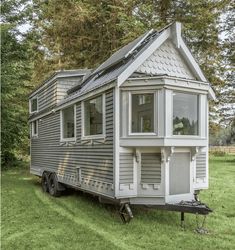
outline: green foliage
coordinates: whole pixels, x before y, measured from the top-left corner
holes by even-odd
[[[214,156],[218,156],[221,157],[226,155],[227,154],[223,151],[212,151],[211,153],[210,151],[210,155]]]
[[[226,127],[215,125],[217,124],[212,124],[210,127],[213,129],[210,129],[209,141],[210,145],[216,145],[220,146],[229,145],[234,145],[235,143],[235,118],[234,118],[230,125]]]
[[[159,29],[176,20],[182,22],[184,27],[183,32],[187,43],[205,72],[208,79],[213,85],[217,85],[219,94],[222,84],[229,87],[219,97],[225,109],[229,109],[226,103],[233,103],[234,95],[231,90],[234,77],[232,64],[234,60],[234,51],[232,50],[234,42],[234,3],[230,0],[219,0],[215,1],[201,0],[191,0],[187,1],[181,0],[174,1],[170,0],[124,0],[66,0],[51,0],[47,1],[35,0],[31,1],[23,0],[8,0],[1,3],[2,19],[2,130],[2,163],[6,164],[14,159],[20,151],[27,152],[28,142],[27,107],[28,103],[27,94],[53,71],[60,69],[83,68],[93,68],[100,64],[118,49],[151,28]],[[31,25],[26,35],[19,32],[18,26],[27,24]],[[227,37],[222,42],[219,36],[224,31]],[[221,14],[226,12],[226,18],[221,18]]]
[[[25,150],[27,143],[27,91],[30,78],[29,75],[29,69],[25,44],[19,43],[11,31],[11,26],[2,24],[1,27],[1,38],[2,36],[1,52],[2,56],[1,61],[1,66],[2,98],[1,96],[2,104],[2,114],[1,134],[2,142],[2,164],[7,164],[15,159],[14,151],[17,147]]]
[[[235,187],[234,178],[234,164],[235,156],[228,156],[224,157],[210,157],[210,189],[200,192],[200,199],[215,211],[207,217],[205,226],[210,232],[206,235],[200,235],[194,232],[196,225],[195,215],[187,214],[185,222],[186,228],[183,232],[180,226],[180,215],[176,212],[162,211],[155,209],[133,208],[134,219],[127,225],[123,225],[114,206],[100,205],[97,200],[88,195],[76,191],[59,198],[54,198],[42,192],[38,178],[30,175],[25,169],[2,171],[2,187],[1,191],[2,203],[1,217],[2,221],[1,239],[2,249],[15,249],[19,250],[32,249],[120,249],[132,250],[147,249],[162,249],[166,250],[183,249],[197,250],[202,249],[212,250],[217,249],[234,249],[235,241],[235,234],[234,191]],[[199,216],[201,222],[203,218]]]

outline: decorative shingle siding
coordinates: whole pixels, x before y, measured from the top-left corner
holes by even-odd
[[[183,60],[179,52],[175,47],[173,43],[169,40],[167,40],[136,70],[137,72],[156,75],[167,75],[172,76],[189,79],[194,79],[194,78],[188,67]]]
[[[142,153],[141,156],[141,183],[161,183],[161,155],[157,153]]]

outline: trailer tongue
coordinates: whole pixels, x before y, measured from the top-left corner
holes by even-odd
[[[144,205],[144,207],[153,208],[160,209],[158,210],[163,210],[179,212],[181,213],[181,227],[184,227],[185,217],[184,218],[184,213],[191,213],[196,214],[196,218],[197,226],[196,231],[199,233],[207,233],[207,230],[203,227],[205,223],[206,215],[214,211],[206,205],[206,204],[196,200],[191,200],[193,201],[182,201],[178,203],[171,204],[167,203],[164,205]],[[131,210],[129,204],[125,203],[127,204],[122,204],[119,213],[122,220],[125,223],[129,222],[133,217],[132,211]],[[199,225],[198,215],[204,215],[204,217],[203,221],[201,225]]]

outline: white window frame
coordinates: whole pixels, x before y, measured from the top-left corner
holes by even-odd
[[[76,104],[70,106],[66,106],[64,109],[60,110],[60,141],[63,142],[75,142],[76,140]],[[70,107],[73,106],[74,108],[74,137],[68,138],[64,138],[64,134],[63,127],[64,129],[63,122],[64,122],[63,115],[64,110]]]
[[[171,136],[174,138],[184,139],[185,138],[200,138],[201,132],[201,99],[201,95],[199,93],[193,92],[184,91],[176,90],[172,90],[172,95],[171,116],[171,126],[172,124],[171,132]],[[197,111],[198,117],[198,134],[196,135],[174,135],[173,132],[173,111],[174,105],[173,100],[173,96],[175,92],[180,93],[192,95],[197,95],[198,103],[198,107]]]
[[[158,99],[158,90],[147,90],[145,91],[129,91],[128,96],[129,96],[129,100],[128,119],[128,136],[157,136],[158,134],[158,125],[159,119],[158,114],[159,114],[158,110],[159,106]],[[153,123],[154,132],[144,133],[143,132],[137,133],[138,132],[133,133],[132,130],[132,95],[134,94],[153,94],[154,100],[154,108],[153,112],[154,118],[154,125]]]
[[[82,109],[82,138],[81,138],[82,140],[97,139],[104,139],[106,136],[106,96],[104,92],[103,94],[99,94],[83,101],[82,101],[81,105]],[[85,135],[85,102],[90,100],[95,99],[100,96],[102,96],[102,112],[103,116],[102,123],[103,121],[102,132],[103,132],[102,134],[92,135]]]
[[[39,128],[38,124],[38,120],[35,120],[31,122],[31,137],[33,138],[37,138],[38,136],[38,126]],[[34,128],[34,123],[36,123],[37,131],[37,133],[35,133]]]
[[[38,96],[37,96],[33,97],[33,98],[29,100],[29,110],[30,114],[32,114],[38,112]],[[32,101],[36,99],[37,101],[37,110],[33,111],[32,110]]]

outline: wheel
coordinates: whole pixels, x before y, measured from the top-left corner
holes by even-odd
[[[61,194],[60,190],[59,189],[59,184],[55,173],[51,173],[49,176],[49,194],[55,197],[59,197]]]
[[[45,172],[44,172],[41,179],[41,184],[43,192],[48,192],[49,191],[48,178],[48,174]]]

